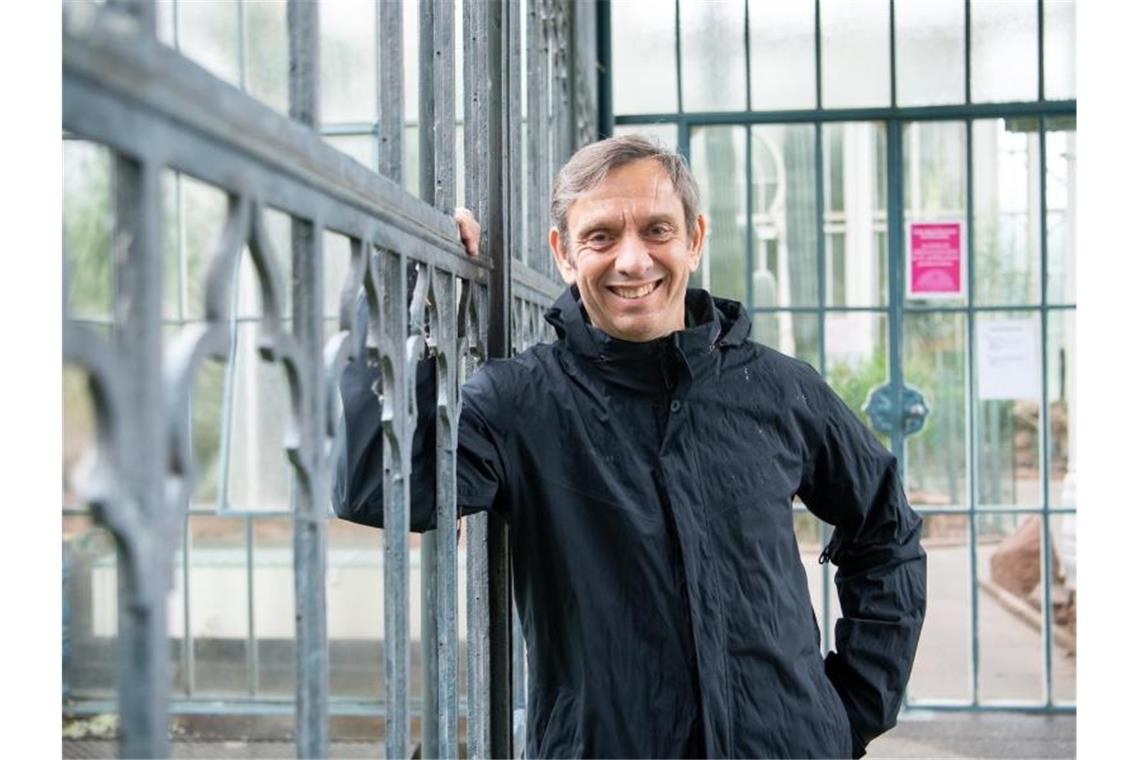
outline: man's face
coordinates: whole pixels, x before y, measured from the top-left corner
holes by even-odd
[[[615,338],[631,341],[646,342],[684,328],[684,297],[689,275],[698,266],[707,220],[699,215],[691,239],[686,232],[682,202],[665,171],[654,158],[640,159],[611,171],[598,186],[575,199],[567,213],[567,239],[562,241],[556,227],[550,231],[550,245],[565,282],[578,285],[582,303],[593,325]]]

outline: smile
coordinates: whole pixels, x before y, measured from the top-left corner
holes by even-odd
[[[620,297],[626,299],[639,299],[644,297],[655,291],[663,280],[658,280],[638,287],[607,286],[609,290]]]

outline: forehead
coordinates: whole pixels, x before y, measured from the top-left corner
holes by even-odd
[[[655,159],[647,158],[631,162],[610,171],[597,186],[579,196],[568,209],[567,220],[570,228],[586,223],[593,223],[615,217],[653,215],[675,215],[679,218],[683,217],[683,204],[664,168]]]

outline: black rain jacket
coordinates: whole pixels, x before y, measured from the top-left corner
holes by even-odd
[[[869,741],[894,725],[912,664],[925,611],[925,555],[919,543],[920,519],[906,502],[894,459],[809,365],[747,340],[751,322],[739,304],[688,290],[685,329],[646,344],[616,340],[590,325],[571,287],[546,315],[559,337],[510,359],[491,361],[464,385],[456,487],[461,514],[490,508],[509,519],[515,596],[528,650],[527,757],[616,756],[859,757]],[[382,513],[380,408],[370,389],[376,373],[356,361],[341,381],[346,418],[334,488],[334,507],[342,518],[379,527]],[[836,530],[822,557],[833,561],[842,613],[835,630],[836,650],[821,658],[819,633],[793,528],[792,500],[795,495]],[[414,448],[412,524],[417,531],[434,526],[433,370],[425,360],[417,370],[420,418]]]

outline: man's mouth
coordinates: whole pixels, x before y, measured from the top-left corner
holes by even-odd
[[[609,290],[620,297],[626,299],[639,299],[648,295],[657,289],[663,280],[659,280],[634,287],[608,286]]]

